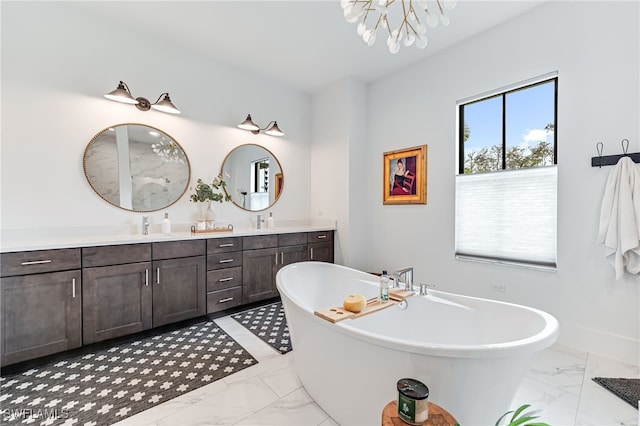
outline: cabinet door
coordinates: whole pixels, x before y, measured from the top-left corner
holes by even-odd
[[[274,284],[274,271],[279,261],[279,250],[276,248],[268,248],[270,249],[250,250],[243,252],[243,303],[249,303],[273,297],[276,295]]]
[[[276,267],[274,267],[273,278],[273,288],[274,296],[279,296],[279,292],[276,285],[276,280],[275,278],[278,271],[285,266],[293,263],[307,261],[309,252],[308,250],[308,246],[306,245],[283,247],[278,248],[278,263]]]
[[[206,311],[206,256],[184,258],[153,261],[153,326],[155,327],[204,315]]]
[[[0,363],[2,366],[59,352],[78,347],[82,345],[81,322],[81,302],[82,298],[81,275],[79,270],[12,277],[0,279],[1,299],[2,335],[0,339],[1,353]]]
[[[309,260],[314,261],[319,261],[333,263],[334,261],[334,245],[333,241],[330,242],[309,244]]]
[[[149,262],[90,268],[83,269],[83,345],[134,333],[148,329],[152,327],[152,303],[151,266]]]
[[[307,245],[283,247],[278,248],[279,252],[278,270],[282,267],[293,263],[307,261],[309,253],[307,249]]]

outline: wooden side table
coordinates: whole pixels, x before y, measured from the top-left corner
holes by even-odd
[[[441,407],[428,401],[428,419],[422,423],[422,426],[455,426],[457,422],[452,415]],[[394,400],[386,405],[382,413],[382,426],[407,426],[408,424],[403,421],[398,415],[397,410],[397,401]]]

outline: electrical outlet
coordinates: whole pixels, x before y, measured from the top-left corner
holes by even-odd
[[[505,293],[506,291],[506,285],[501,283],[499,283],[495,282],[491,284],[491,290],[493,291]]]

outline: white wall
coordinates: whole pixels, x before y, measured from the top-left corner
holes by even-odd
[[[253,75],[119,27],[62,2],[2,2],[2,159],[1,224],[3,229],[132,225],[133,229],[139,228],[141,215],[113,207],[95,195],[84,177],[82,160],[85,147],[98,131],[116,123],[133,122],[147,124],[161,129],[176,139],[186,151],[192,167],[191,184],[199,178],[209,181],[218,174],[226,154],[237,145],[255,143],[265,146],[280,160],[285,176],[284,191],[281,198],[271,210],[277,220],[309,218],[310,96],[273,81]],[[154,111],[142,112],[131,106],[107,100],[102,96],[115,88],[119,80],[125,80],[135,96],[144,96],[154,102],[162,92],[168,91],[182,114],[175,116]],[[275,119],[287,135],[281,138],[252,134],[236,127],[248,113],[262,126]],[[189,201],[188,193],[167,210],[175,223],[195,221],[201,208]],[[214,205],[217,220],[250,223],[256,214],[243,211],[229,203]],[[163,211],[151,213],[153,223],[160,223]]]
[[[312,111],[313,135],[311,156],[312,194],[311,207],[312,217],[317,219],[336,218],[337,224],[335,262],[359,269],[367,268],[366,254],[367,234],[370,223],[367,219],[366,208],[367,185],[366,160],[364,154],[366,150],[366,126],[367,108],[366,85],[361,81],[351,78],[334,83],[315,94],[312,99]]]
[[[596,143],[604,140],[605,154],[621,153],[620,141],[625,137],[631,142],[630,151],[640,152],[639,109],[639,8],[637,2],[549,2],[518,18],[475,37],[431,58],[372,84],[369,92],[368,147],[369,182],[367,200],[372,222],[368,267],[374,270],[415,266],[416,282],[436,284],[438,289],[521,303],[544,309],[557,317],[561,325],[561,342],[634,362],[638,361],[640,277],[628,275],[616,282],[613,270],[605,260],[602,247],[595,246],[602,195],[609,168],[591,168],[589,159],[596,154]],[[456,171],[456,101],[556,70],[559,74],[557,138],[559,171],[558,230],[558,272],[546,272],[458,260],[454,259],[454,178]],[[415,206],[382,206],[380,185],[382,171],[380,165],[383,152],[421,144],[428,144],[428,204]],[[490,290],[491,283],[506,284],[506,294],[497,293]]]

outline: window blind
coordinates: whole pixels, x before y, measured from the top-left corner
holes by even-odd
[[[548,268],[556,268],[557,198],[557,166],[506,170],[488,173],[456,175],[456,231],[455,242],[456,256],[466,258],[527,265]]]

